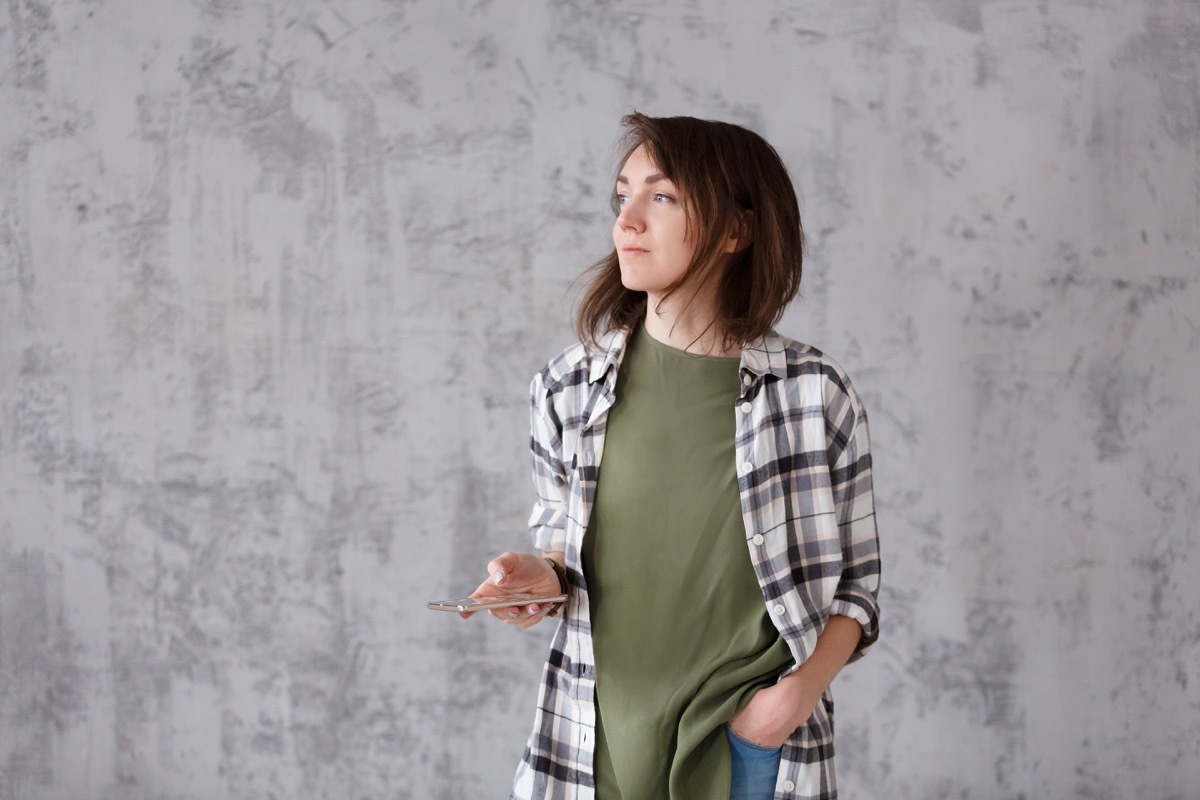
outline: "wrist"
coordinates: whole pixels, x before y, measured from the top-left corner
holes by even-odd
[[[560,594],[569,595],[569,583],[566,572],[565,567],[556,560],[544,555],[543,559],[553,572],[559,582]],[[547,613],[547,616],[558,616],[565,601],[556,603]]]
[[[794,715],[795,728],[801,726],[810,718],[824,690],[820,684],[811,680],[805,673],[802,665],[799,669],[781,678],[779,682],[786,693],[786,707],[790,709]]]

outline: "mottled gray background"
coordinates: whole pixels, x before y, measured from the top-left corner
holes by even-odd
[[[527,545],[526,387],[531,373],[568,341],[572,278],[610,244],[608,200],[618,116],[631,109],[722,118],[751,126],[775,143],[794,173],[812,243],[803,295],[780,327],[831,352],[854,375],[872,414],[886,587],[882,644],[838,680],[841,775],[846,798],[1200,798],[1200,490],[1200,5],[1190,0],[826,0],[822,2],[479,2],[431,0],[8,0],[0,11],[0,800],[56,798],[501,798],[524,742],[548,635],[426,612],[423,601],[474,587],[490,554]]]

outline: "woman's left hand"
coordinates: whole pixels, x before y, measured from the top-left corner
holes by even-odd
[[[765,747],[778,748],[812,715],[821,694],[805,690],[801,674],[794,672],[772,685],[758,690],[743,709],[729,721],[728,725],[733,732],[742,738]]]

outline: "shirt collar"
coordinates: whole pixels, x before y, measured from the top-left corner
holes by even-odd
[[[770,375],[781,379],[786,377],[787,373],[786,349],[784,339],[771,329],[764,335],[752,341],[743,348],[741,362],[742,369],[760,378]]]
[[[769,375],[782,379],[786,377],[786,348],[783,338],[771,329],[766,334],[751,342],[743,349],[741,359],[741,369],[760,378]],[[618,329],[609,331],[601,337],[598,343],[599,349],[591,365],[588,378],[589,384],[595,384],[621,364],[628,338],[628,331]]]
[[[626,330],[616,329],[605,333],[598,342],[599,349],[592,361],[588,378],[589,384],[594,384],[603,379],[611,370],[615,371],[620,364],[624,354],[628,334]]]

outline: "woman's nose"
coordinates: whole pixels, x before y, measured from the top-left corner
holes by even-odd
[[[627,229],[640,230],[643,226],[643,218],[633,202],[628,202],[621,206],[617,219],[618,226],[623,229]]]

